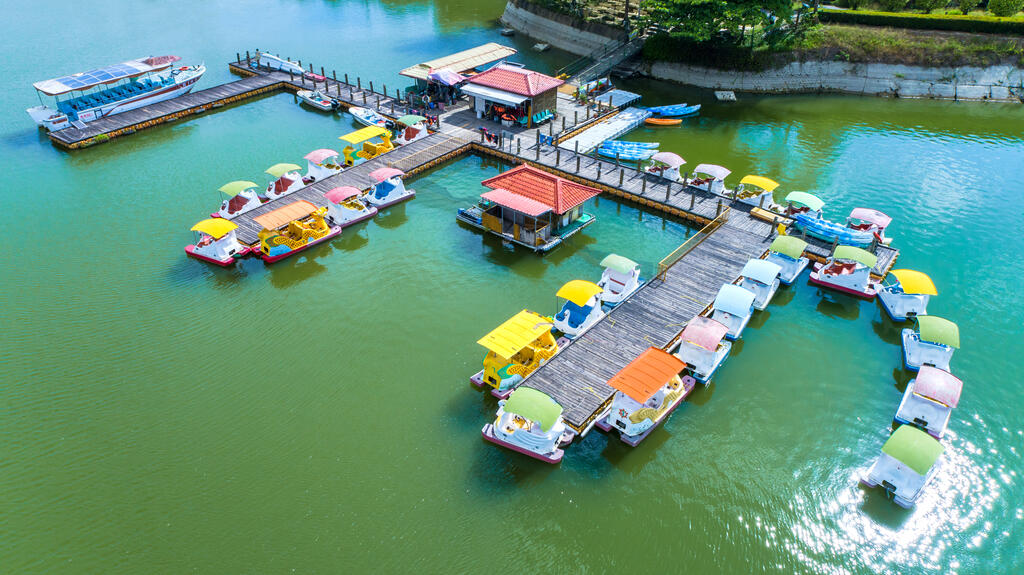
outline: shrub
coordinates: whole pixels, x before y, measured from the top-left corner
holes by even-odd
[[[1024,0],[989,0],[988,5],[988,10],[992,12],[995,16],[1002,17],[1012,16],[1024,8]]]
[[[978,0],[957,0],[957,6],[961,13],[965,15],[978,6]]]
[[[904,9],[908,5],[909,0],[879,0],[879,4],[885,11],[890,12],[898,12]]]
[[[706,42],[696,42],[688,38],[672,36],[666,33],[659,33],[648,38],[643,47],[643,57],[647,60],[678,62],[720,69],[737,70],[762,70],[769,64],[770,55],[763,50],[758,51],[736,44],[733,37],[719,37]]]
[[[883,12],[861,11],[845,11],[824,9],[819,11],[819,21],[826,23],[847,24],[912,29],[938,30],[1011,35],[1024,35],[1024,20],[999,18],[988,16],[935,15],[913,14],[896,14]]]
[[[923,13],[928,14],[934,10],[945,6],[948,0],[914,0],[914,4],[915,8],[920,9]]]

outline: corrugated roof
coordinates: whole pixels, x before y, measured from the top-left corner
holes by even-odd
[[[307,217],[318,208],[307,200],[300,200],[253,218],[253,220],[267,230],[273,230],[285,225],[292,221]]]
[[[505,358],[510,358],[551,329],[551,324],[549,320],[527,310],[523,310],[480,339],[477,343]]]
[[[516,49],[492,42],[473,48],[412,66],[401,71],[401,75],[425,81],[431,69],[448,69],[460,74],[473,69],[508,57],[517,53]]]
[[[469,79],[469,83],[477,85],[487,86],[520,95],[532,97],[556,88],[562,85],[565,81],[538,72],[512,66],[498,65]]]
[[[588,200],[600,194],[600,190],[567,180],[528,165],[523,164],[517,167],[482,182],[484,186],[493,189],[503,189],[520,196],[526,197],[544,204],[559,214],[565,213]]]
[[[658,348],[650,347],[627,365],[608,381],[609,386],[624,393],[637,402],[644,403],[659,389],[666,384],[686,367],[686,363],[677,357]]]

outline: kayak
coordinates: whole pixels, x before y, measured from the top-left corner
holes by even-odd
[[[637,142],[613,140],[607,140],[601,144],[601,147],[608,148],[619,148],[642,149],[658,149],[661,143],[653,142]]]
[[[809,235],[825,241],[831,242],[838,238],[838,242],[842,245],[863,246],[870,244],[874,236],[872,232],[852,229],[838,223],[834,222],[805,213],[796,214],[794,225],[803,230]]]
[[[598,154],[611,158],[618,158],[619,160],[634,161],[648,159],[656,153],[656,150],[634,149],[635,150],[613,149],[601,147],[597,151]]]
[[[659,118],[651,117],[645,119],[645,123],[650,125],[654,125],[669,126],[678,125],[682,123],[682,119],[664,118]]]
[[[699,112],[701,105],[696,105],[688,106],[685,104],[678,104],[680,105],[663,106],[652,108],[647,109],[658,117],[677,117],[693,115]]]

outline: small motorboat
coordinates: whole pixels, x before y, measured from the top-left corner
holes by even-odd
[[[650,159],[658,150],[637,148],[636,149],[620,148],[612,148],[600,147],[597,151],[598,154],[606,157],[624,161],[637,161]]]
[[[484,426],[482,430],[483,437],[488,441],[542,461],[554,464],[560,462],[564,454],[562,447],[569,444],[575,436],[574,432],[567,427],[562,417],[562,407],[545,393],[529,387],[523,387],[516,390],[505,400],[499,401],[495,421]]]
[[[792,191],[785,198],[786,210],[785,214],[792,217],[798,214],[807,214],[817,218],[822,218],[822,212],[825,202],[816,196],[807,192],[797,191]]]
[[[596,425],[605,431],[617,428],[621,440],[631,446],[636,446],[670,415],[673,410],[685,399],[695,386],[695,380],[691,377],[681,378],[679,374],[687,366],[681,359],[661,349],[649,347],[608,381],[608,385],[616,391],[607,415],[599,419]]]
[[[934,475],[936,468],[936,463],[945,449],[938,441],[926,433],[912,426],[904,425],[896,429],[882,447],[882,453],[861,481],[868,487],[881,486],[895,503],[904,508],[911,508]]]
[[[937,295],[937,290],[930,277],[921,272],[905,269],[897,269],[889,273],[878,290],[878,296],[883,307],[891,319],[895,321],[904,321],[914,316],[927,315],[927,306],[930,296]]]
[[[610,254],[601,261],[600,265],[605,268],[597,285],[603,290],[600,297],[601,301],[611,307],[616,306],[638,290],[643,283],[640,277],[640,267],[638,263],[617,254]]]
[[[809,264],[809,259],[802,254],[807,247],[807,242],[799,238],[787,235],[777,237],[769,247],[769,253],[765,259],[780,266],[780,280],[783,284],[791,285]]]
[[[810,276],[811,283],[870,300],[876,296],[878,283],[871,276],[871,271],[877,263],[877,257],[869,252],[856,247],[841,245],[836,247],[833,255],[828,258],[824,264],[815,264]]]
[[[301,90],[295,93],[301,103],[304,103],[322,111],[332,112],[339,109],[342,105],[340,101],[334,98],[328,96],[319,90]]]
[[[947,371],[929,365],[921,366],[918,376],[909,382],[894,418],[895,424],[912,425],[924,431],[937,439],[941,439],[946,429],[953,409],[957,407],[962,390],[962,381]]]
[[[652,164],[646,168],[647,173],[665,178],[671,181],[683,181],[678,169],[687,162],[677,154],[670,152],[658,152],[650,157]]]
[[[919,370],[922,366],[929,365],[948,371],[951,358],[954,352],[960,345],[959,330],[956,323],[937,316],[922,315],[916,317],[918,327],[917,331],[907,328],[901,330],[901,335],[904,357],[904,363],[907,369],[914,371]]]
[[[252,218],[254,222],[262,227],[258,235],[260,242],[260,253],[263,260],[269,264],[298,253],[341,234],[343,229],[339,226],[330,226],[325,220],[326,208],[318,208],[306,200],[300,200]]]
[[[701,108],[701,105],[689,105],[684,103],[680,104],[660,106],[647,108],[647,110],[656,116],[661,117],[682,117],[691,116],[697,114]]]
[[[605,314],[601,305],[601,296],[603,289],[594,283],[583,280],[572,280],[561,287],[555,296],[566,301],[553,319],[554,327],[570,339],[574,339],[598,322]]]
[[[641,149],[656,150],[660,147],[660,143],[654,142],[639,142],[620,140],[605,140],[600,147],[616,148]]]
[[[690,370],[696,381],[706,384],[710,381],[718,367],[722,364],[730,352],[732,343],[724,339],[729,328],[720,322],[703,316],[696,316],[687,323],[679,338],[679,346],[675,354],[690,366]]]
[[[365,200],[380,211],[390,206],[415,197],[415,191],[406,189],[402,179],[404,172],[395,168],[383,167],[375,170],[369,174],[372,186]]]
[[[659,126],[674,126],[682,124],[682,119],[674,118],[667,118],[649,117],[644,120],[645,124]]]
[[[194,244],[185,247],[186,254],[191,257],[221,266],[229,265],[239,258],[249,253],[250,249],[242,244],[237,240],[235,231],[238,225],[224,218],[212,218],[203,220],[195,224],[191,229],[196,235]]]
[[[343,228],[373,217],[378,211],[376,207],[366,205],[361,200],[362,191],[354,187],[346,186],[333,188],[325,194],[325,198],[328,202],[326,217],[331,224]]]
[[[382,115],[368,108],[352,106],[347,111],[354,117],[357,122],[369,127],[373,127],[386,128],[388,124],[388,120]]]
[[[275,70],[286,72],[290,72],[295,75],[301,75],[305,74],[305,70],[296,62],[281,58],[268,52],[261,52],[256,60],[251,61],[253,66],[257,66],[262,69]]]
[[[859,207],[853,209],[847,219],[847,226],[856,230],[870,232],[876,235],[879,242],[885,245],[889,245],[892,239],[885,236],[885,230],[892,221],[891,217],[877,210]]]
[[[753,305],[756,310],[764,310],[776,292],[781,282],[780,278],[781,266],[774,262],[764,259],[751,259],[743,267],[741,273],[742,279],[739,286],[755,294]]]
[[[296,164],[288,163],[278,163],[265,170],[265,173],[275,178],[267,186],[265,195],[268,200],[273,200],[279,198],[303,188],[306,184],[298,171],[302,168]]]
[[[713,303],[711,318],[725,325],[728,329],[726,335],[728,339],[735,340],[740,338],[753,313],[754,293],[738,285],[732,284],[724,284],[720,289]]]
[[[814,215],[810,213],[797,213],[794,218],[794,226],[806,232],[806,234],[828,242],[838,241],[841,246],[869,246],[875,238],[875,234],[871,232],[852,229],[843,225]]]
[[[696,187],[718,195],[726,196],[727,191],[724,184],[725,178],[732,172],[724,167],[712,164],[698,164],[693,171],[693,180],[689,181],[689,185]]]
[[[553,336],[551,319],[526,310],[522,310],[476,342],[488,350],[483,362],[483,369],[469,379],[477,387],[490,386],[492,395],[505,399],[523,379],[555,355],[559,349],[559,344]]]
[[[307,184],[322,180],[341,172],[344,169],[339,160],[340,153],[331,149],[318,149],[309,153],[303,158],[307,160],[307,169],[306,176],[303,177],[303,182]]]
[[[226,198],[222,203],[218,212],[212,213],[211,217],[231,219],[258,207],[262,204],[257,191],[259,185],[250,181],[233,181],[222,186],[218,189]]]
[[[774,190],[779,187],[779,183],[766,177],[754,175],[748,175],[741,179],[737,187],[733,190],[731,194],[722,194],[726,197],[734,199],[745,204],[771,210],[779,208],[774,201]]]
[[[394,138],[396,144],[403,145],[408,144],[426,137],[430,134],[427,127],[427,118],[417,115],[410,114],[401,117],[397,120],[396,129],[398,136]]]

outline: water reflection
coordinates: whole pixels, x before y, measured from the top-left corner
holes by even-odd
[[[860,302],[851,296],[837,293],[819,288],[817,292],[821,297],[816,306],[816,310],[827,317],[851,321],[856,320],[859,316],[860,306]]]
[[[409,201],[405,201],[398,204],[386,208],[375,216],[374,220],[377,225],[385,229],[394,229],[400,226],[408,220],[406,212],[406,205]]]

